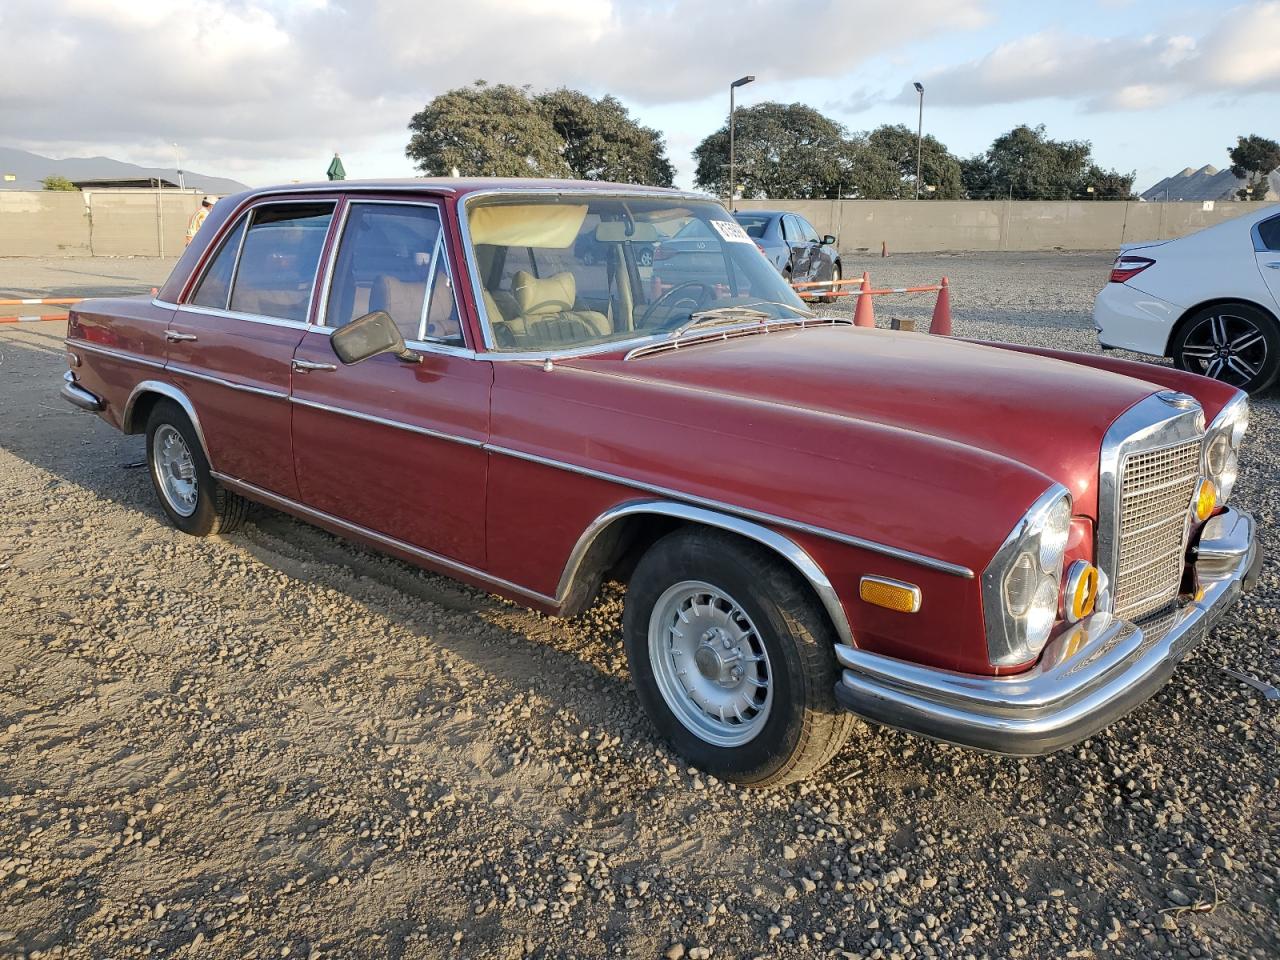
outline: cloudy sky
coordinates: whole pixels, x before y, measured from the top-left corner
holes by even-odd
[[[1089,139],[1101,164],[1138,172],[1139,189],[1185,166],[1226,165],[1226,148],[1243,132],[1280,137],[1280,0],[1163,0],[1159,4],[1118,0],[808,0],[804,3],[692,0],[144,0],[1,0],[0,143],[60,157],[102,154],[143,164],[172,166],[176,141],[186,168],[256,184],[321,177],[334,149],[341,153],[351,177],[413,175],[403,152],[408,118],[437,92],[478,79],[616,94],[647,124],[665,131],[680,185],[691,186],[693,145],[725,120],[728,80],[749,73],[758,81],[738,92],[741,105],[767,100],[807,102],[854,130],[916,120],[915,79],[926,85],[925,127],[961,156],[977,152],[1017,123],[1043,123],[1056,138]]]

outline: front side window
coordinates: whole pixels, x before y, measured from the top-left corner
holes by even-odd
[[[319,261],[334,207],[333,202],[311,203],[268,204],[254,208],[235,271],[229,307],[232,311],[302,323],[306,319]]]
[[[801,232],[801,236],[806,242],[819,243],[819,237],[816,231],[808,221],[802,218],[797,217]]]
[[[327,326],[340,327],[373,311],[386,311],[397,324],[405,341],[438,341],[462,346],[462,332],[444,245],[439,212],[435,206],[358,202],[351,204],[340,241],[324,321]]]
[[[748,307],[770,318],[795,317],[808,312],[742,227],[717,203],[662,196],[600,197],[567,193],[556,196],[500,196],[479,198],[467,206],[469,232],[493,348],[504,351],[537,351],[591,346],[667,333],[689,322],[694,314],[726,307]]]

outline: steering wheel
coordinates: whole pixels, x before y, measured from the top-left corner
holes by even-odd
[[[636,323],[637,328],[647,327],[651,316],[656,313],[660,306],[664,306],[669,309],[680,303],[689,302],[695,310],[714,298],[714,290],[711,285],[701,281],[691,280],[677,284],[649,305]],[[682,291],[696,286],[699,290],[697,297],[687,294],[677,297]]]

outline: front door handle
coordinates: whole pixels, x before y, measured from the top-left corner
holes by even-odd
[[[194,341],[198,339],[196,335],[184,333],[172,330],[165,330],[165,339],[171,342]]]
[[[337,369],[335,364],[308,361],[294,358],[292,361],[292,368],[296,371],[304,373],[312,371],[333,371]]]

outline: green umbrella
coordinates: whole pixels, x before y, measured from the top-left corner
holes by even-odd
[[[345,180],[346,176],[346,172],[339,156],[335,153],[334,157],[327,170],[327,176],[329,181]]]

